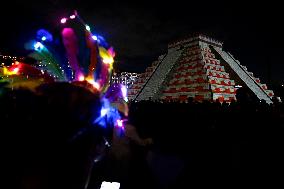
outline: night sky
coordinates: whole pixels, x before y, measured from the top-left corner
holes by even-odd
[[[171,2],[167,1],[146,1],[140,2],[134,4],[120,1],[115,2],[105,1],[107,3],[101,3],[98,1],[83,1],[51,0],[34,2],[30,1],[18,1],[9,0],[6,5],[1,5],[1,9],[0,13],[1,19],[0,52],[4,54],[19,55],[25,55],[24,43],[33,38],[37,29],[44,28],[52,32],[58,32],[59,25],[59,21],[61,17],[70,15],[73,9],[77,9],[80,15],[93,27],[95,32],[100,34],[105,37],[108,42],[113,45],[117,53],[118,69],[126,71],[130,71],[141,72],[149,65],[161,54],[166,52],[168,43],[176,39],[187,35],[193,32],[200,32],[216,38],[224,42],[224,49],[233,54],[242,64],[247,66],[249,71],[254,72],[255,76],[260,77],[261,81],[276,84],[284,83],[284,79],[283,38],[284,34],[283,23],[282,6],[277,4],[269,5],[267,1],[263,4],[259,3],[253,4],[237,4],[225,2],[221,3],[201,1],[197,3],[193,1],[180,2],[176,0]]]

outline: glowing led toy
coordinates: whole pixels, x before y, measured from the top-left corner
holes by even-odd
[[[67,18],[62,18],[60,22],[63,24],[65,24],[67,22]]]
[[[71,14],[70,19],[75,19],[76,17],[76,15],[72,15]]]
[[[86,78],[82,75],[79,76],[79,81],[84,81],[85,79]]]
[[[47,31],[48,30],[43,29],[39,29],[37,32],[36,36],[38,41],[40,40],[44,42],[51,42],[53,41],[53,37],[52,34]]]
[[[90,26],[86,25],[86,27],[85,27],[87,31],[90,31],[90,29],[91,31]]]
[[[122,85],[121,88],[122,95],[124,100],[127,102],[128,102],[127,93],[127,89],[125,85]]]
[[[96,41],[97,40],[98,40],[97,36],[93,35],[92,38],[92,39]]]
[[[37,51],[39,51],[43,49],[44,47],[44,45],[40,42],[36,42],[34,45],[34,49]]]
[[[101,111],[101,117],[104,117],[106,114],[107,116],[107,114],[109,110],[110,109],[104,108],[102,108]]]
[[[123,128],[123,120],[119,119],[117,121],[117,126],[121,128]]]

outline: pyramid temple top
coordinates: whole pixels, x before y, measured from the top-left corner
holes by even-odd
[[[192,36],[185,39],[180,40],[170,43],[168,46],[169,50],[171,48],[179,47],[180,46],[184,46],[184,45],[199,41],[205,42],[214,46],[221,47],[222,49],[223,42],[219,41],[207,36],[200,34],[196,35],[192,35]]]

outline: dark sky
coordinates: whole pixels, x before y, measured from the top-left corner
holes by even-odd
[[[92,26],[96,32],[104,36],[109,43],[113,45],[117,53],[117,58],[120,69],[131,71],[136,71],[140,72],[161,54],[166,51],[168,42],[187,35],[193,32],[202,32],[223,41],[225,49],[232,53],[237,59],[264,82],[270,79],[271,83],[284,83],[284,60],[282,56],[284,48],[283,45],[283,25],[281,5],[273,4],[269,6],[268,1],[264,3],[249,4],[245,3],[240,4],[212,1],[189,1],[183,2],[178,0],[164,1],[147,1],[132,3],[119,1],[115,2],[107,1],[104,4],[94,0],[90,1],[77,0],[73,1],[61,0],[45,0],[34,2],[29,0],[25,1],[17,1],[9,0],[5,6],[1,5],[1,9],[0,13],[1,19],[0,52],[17,55],[22,55],[26,53],[24,50],[24,43],[33,37],[37,29],[44,28],[53,32],[58,30],[60,18],[71,13],[72,9],[77,9],[82,17]]]

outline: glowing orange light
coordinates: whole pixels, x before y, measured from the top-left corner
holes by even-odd
[[[99,90],[100,88],[100,87],[99,83],[95,82],[94,79],[90,78],[87,78],[86,81],[91,84],[94,85],[92,86]]]

